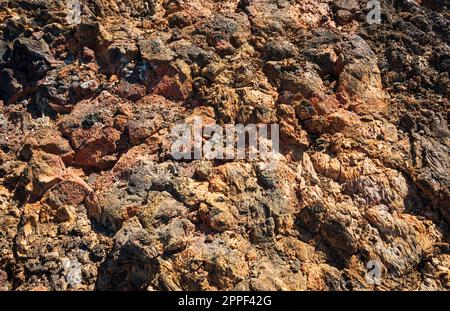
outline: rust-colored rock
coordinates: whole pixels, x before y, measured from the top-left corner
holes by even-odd
[[[0,248],[0,290],[450,290],[449,222],[450,218],[450,184],[448,110],[449,86],[448,13],[440,1],[382,1],[381,24],[368,24],[367,0],[279,0],[225,1],[107,0],[83,1],[78,16],[77,1],[0,1]],[[171,151],[176,125],[194,123],[200,118],[204,125],[251,124],[279,124],[280,152],[272,161],[225,159],[175,159]],[[380,274],[376,282],[367,275],[369,261],[377,262]]]

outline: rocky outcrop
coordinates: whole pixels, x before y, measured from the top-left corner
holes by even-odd
[[[448,107],[449,84],[448,13],[437,1],[382,1],[381,24],[367,23],[367,0],[241,1],[92,0],[48,1],[22,0],[0,2],[0,290],[448,290],[450,286],[449,224],[450,218],[450,195]],[[172,129],[179,124],[192,124],[198,118],[208,125],[273,123],[280,125],[280,152],[275,165],[262,161],[198,159],[178,161],[171,155]],[[369,261],[379,262],[380,278],[376,284],[366,277]]]

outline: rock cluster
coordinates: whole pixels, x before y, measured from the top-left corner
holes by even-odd
[[[367,23],[367,0],[191,0],[0,0],[0,290],[448,290],[450,286],[450,177],[448,112],[450,62],[448,8],[439,1],[412,0],[381,1],[381,24]],[[191,122],[196,116],[209,124],[279,124],[281,144],[277,167],[246,161],[174,160],[170,153],[171,129],[177,124]],[[380,282],[374,284],[366,277],[368,261],[380,262]]]

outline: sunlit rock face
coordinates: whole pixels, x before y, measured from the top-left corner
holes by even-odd
[[[381,1],[381,14],[365,0],[270,0],[212,1],[130,0],[0,1],[0,289],[13,290],[409,290],[446,290],[450,288],[449,252],[450,190],[448,110],[449,85],[448,10],[434,1]],[[178,161],[170,152],[176,125],[190,125],[201,119],[204,125],[271,124],[279,125],[279,151],[275,164],[257,160],[198,158]]]

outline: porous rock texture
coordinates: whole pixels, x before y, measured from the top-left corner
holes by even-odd
[[[449,2],[445,0],[401,0],[381,1],[381,24],[368,24],[366,17],[370,10],[366,0],[0,0],[0,290],[433,290],[450,289],[449,223],[450,219],[449,103]],[[197,116],[207,123],[280,123],[281,155],[276,169],[252,161],[176,161],[170,156],[170,131],[176,124],[191,122]],[[381,283],[372,285],[365,277],[369,260],[380,261],[382,268]]]

